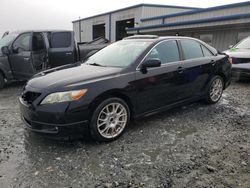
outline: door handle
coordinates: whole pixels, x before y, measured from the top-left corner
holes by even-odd
[[[27,57],[24,57],[25,62],[26,61],[29,61],[31,59]]]
[[[72,55],[72,52],[67,52],[66,55]]]
[[[211,66],[215,66],[216,62],[215,60],[211,60],[211,62],[209,62],[213,65]]]
[[[182,67],[178,67],[177,71],[178,71],[179,74],[182,74],[183,73],[185,69]]]

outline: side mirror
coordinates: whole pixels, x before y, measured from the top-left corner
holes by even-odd
[[[161,65],[161,60],[157,58],[153,58],[155,59],[149,59],[144,62],[141,67],[141,72],[144,74],[148,73],[147,72],[147,68],[149,68],[160,67]]]
[[[5,55],[9,55],[9,50],[8,46],[3,46],[1,49],[2,53]]]
[[[234,45],[230,45],[229,48],[229,49],[233,48]]]

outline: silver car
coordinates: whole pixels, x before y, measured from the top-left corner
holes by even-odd
[[[230,56],[233,64],[232,67],[232,72],[235,77],[240,79],[243,78],[250,78],[250,36],[244,39],[234,46],[230,46],[232,47],[228,50],[224,52]]]

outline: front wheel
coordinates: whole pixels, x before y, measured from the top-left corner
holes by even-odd
[[[90,128],[91,134],[94,139],[98,141],[111,141],[116,139],[120,136],[121,136],[129,122],[130,118],[130,111],[128,105],[122,99],[118,98],[110,98],[105,100],[98,105],[94,111],[90,124]]]
[[[216,76],[212,78],[210,82],[209,89],[208,87],[206,102],[210,104],[214,104],[218,102],[220,99],[222,95],[224,87],[224,82],[222,77],[220,76]]]

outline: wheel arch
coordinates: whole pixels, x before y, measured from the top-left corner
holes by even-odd
[[[222,77],[223,81],[223,89],[227,88],[226,87],[226,76],[223,72],[219,72],[217,75],[221,77]],[[215,74],[215,76],[216,76],[216,75]]]
[[[134,106],[132,102],[130,97],[122,90],[118,89],[113,89],[104,92],[96,97],[91,103],[89,107],[91,111],[91,115],[92,115],[97,105],[98,105],[104,100],[112,97],[116,97],[121,99],[125,101],[128,106],[130,110],[130,116],[133,117],[134,113]]]

